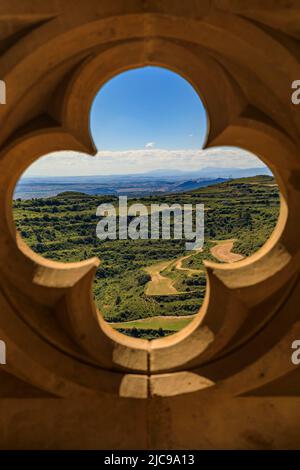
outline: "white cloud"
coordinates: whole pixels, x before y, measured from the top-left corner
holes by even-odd
[[[263,162],[252,154],[238,148],[226,147],[216,147],[205,150],[174,150],[147,148],[148,149],[117,151],[99,151],[96,156],[90,156],[82,153],[66,151],[53,153],[41,158],[32,165],[26,172],[26,176],[81,176],[108,174],[118,174],[141,173],[157,169],[166,169],[171,170],[176,169],[186,171],[200,170],[207,167],[230,168],[247,168],[264,167]]]
[[[147,149],[151,149],[154,148],[155,144],[155,142],[149,142],[145,144],[145,148]]]

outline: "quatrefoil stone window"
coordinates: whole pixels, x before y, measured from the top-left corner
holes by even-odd
[[[291,365],[282,359],[275,371],[271,370],[263,383],[260,377],[271,350],[277,351],[296,317],[293,310],[285,319],[281,307],[297,286],[299,226],[295,224],[299,208],[299,160],[291,133],[299,129],[299,123],[291,107],[286,106],[284,87],[292,73],[298,71],[298,64],[271,40],[274,53],[267,56],[252,42],[257,28],[240,17],[224,39],[224,25],[215,16],[200,29],[196,19],[151,13],[147,20],[147,28],[141,26],[140,15],[120,16],[119,21],[109,28],[112,18],[99,18],[81,25],[69,25],[68,31],[60,31],[60,24],[55,21],[42,26],[45,36],[39,48],[34,47],[40,39],[36,36],[29,37],[24,60],[7,62],[7,104],[1,110],[0,142],[2,146],[0,169],[1,188],[0,249],[3,291],[1,330],[9,347],[18,352],[18,360],[23,364],[22,376],[53,395],[61,397],[89,395],[103,392],[125,397],[144,398],[212,390],[215,384],[223,385],[229,394],[249,393],[285,374]],[[70,264],[46,260],[30,251],[16,233],[12,213],[12,194],[19,176],[36,159],[50,152],[70,150],[94,154],[95,150],[89,131],[90,106],[98,88],[119,72],[145,65],[163,66],[180,74],[192,84],[204,103],[210,120],[206,146],[237,146],[258,155],[271,169],[278,181],[281,192],[281,210],[276,230],[263,248],[252,257],[230,266],[207,262],[208,290],[202,307],[196,319],[178,334],[152,342],[126,337],[111,329],[98,312],[92,299],[91,288],[98,262],[96,258]],[[265,61],[272,61],[274,73],[265,80]],[[257,76],[269,94],[266,101],[264,92],[256,88]],[[249,59],[255,55],[254,70]],[[286,63],[286,71],[281,68],[282,60]]]

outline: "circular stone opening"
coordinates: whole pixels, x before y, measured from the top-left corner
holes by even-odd
[[[14,195],[14,215],[16,226],[29,247],[46,258],[65,262],[80,261],[95,256],[100,258],[101,264],[97,271],[93,289],[95,301],[101,313],[111,326],[124,334],[143,339],[155,339],[174,334],[189,324],[195,317],[203,302],[206,286],[204,260],[232,263],[251,255],[265,243],[274,229],[279,214],[279,194],[278,187],[271,172],[257,157],[241,149],[225,147],[202,150],[207,134],[207,119],[205,109],[193,87],[176,73],[157,67],[144,67],[119,74],[104,85],[95,97],[91,110],[91,133],[98,151],[96,157],[70,152],[60,152],[43,157],[37,161],[23,174],[16,187]]]

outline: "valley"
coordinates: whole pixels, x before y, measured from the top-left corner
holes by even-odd
[[[99,240],[95,233],[97,222],[96,209],[100,203],[109,202],[117,207],[118,199],[115,195],[92,195],[74,191],[65,191],[55,196],[14,200],[14,215],[16,226],[25,242],[36,252],[49,259],[67,262],[78,261],[94,256],[100,257],[101,263],[96,274],[93,290],[95,301],[104,318],[116,329],[131,336],[152,339],[174,333],[188,324],[201,307],[205,294],[206,282],[204,260],[219,262],[235,262],[251,255],[262,246],[274,230],[279,215],[279,190],[273,177],[266,175],[234,179],[180,193],[157,193],[147,196],[135,195],[128,200],[129,204],[140,202],[146,205],[156,203],[205,204],[205,242],[202,250],[186,251],[185,240],[144,240]]]

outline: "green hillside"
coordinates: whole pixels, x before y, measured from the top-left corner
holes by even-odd
[[[205,243],[203,251],[193,252],[185,250],[185,240],[116,240],[100,241],[96,236],[95,230],[99,219],[96,215],[96,207],[103,202],[119,203],[114,196],[90,196],[76,192],[65,192],[51,198],[14,201],[14,216],[17,228],[28,245],[36,252],[49,259],[69,262],[82,260],[94,256],[101,258],[101,264],[97,271],[94,286],[95,300],[105,318],[120,330],[123,322],[132,322],[123,325],[122,332],[136,336],[152,338],[169,334],[186,325],[202,304],[205,292],[205,276],[203,259],[217,260],[216,256],[225,256],[233,252],[245,256],[249,256],[262,246],[274,229],[279,214],[279,191],[274,179],[268,176],[238,179],[180,194],[165,194],[129,200],[130,203],[141,202],[146,205],[156,203],[205,204]],[[214,251],[217,244],[222,245]]]

